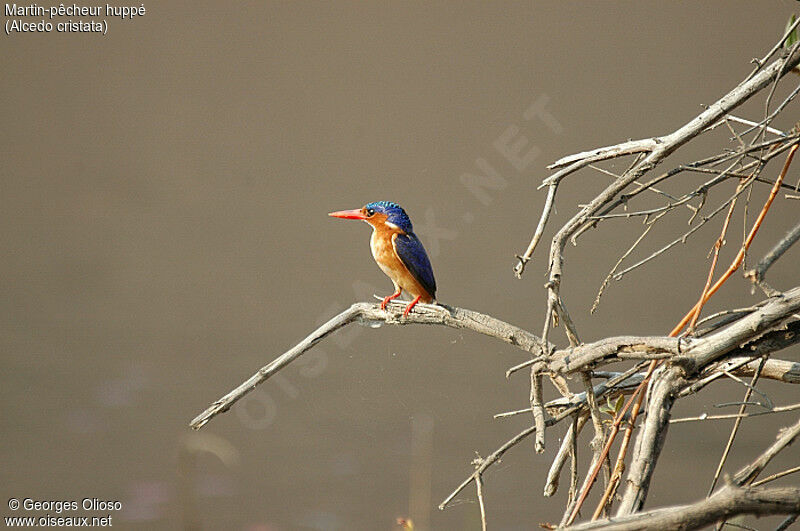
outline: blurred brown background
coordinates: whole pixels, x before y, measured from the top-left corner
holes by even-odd
[[[432,257],[441,301],[483,311],[538,332],[543,318],[544,249],[538,250],[522,282],[513,277],[514,254],[524,251],[540,213],[545,165],[566,154],[625,140],[671,132],[737,84],[778,38],[795,2],[621,3],[298,3],[148,2],[146,16],[132,21],[109,20],[109,34],[4,34],[0,63],[3,105],[0,257],[2,382],[1,515],[8,498],[121,500],[115,528],[172,529],[194,522],[208,529],[289,530],[395,529],[395,518],[411,516],[422,529],[476,529],[480,524],[472,486],[444,513],[434,508],[469,472],[476,450],[484,456],[531,422],[528,417],[492,421],[492,413],[526,406],[527,377],[503,378],[505,369],[525,359],[519,351],[488,339],[441,328],[352,328],[337,335],[196,434],[186,426],[197,413],[341,308],[392,288],[369,255],[367,226],[330,219],[325,213],[385,198],[405,206]],[[696,299],[705,279],[707,252],[720,228],[715,222],[669,256],[612,285],[594,317],[587,313],[601,280],[642,228],[636,222],[605,224],[568,249],[564,295],[585,341],[616,334],[664,334]],[[550,501],[539,494],[562,427],[549,432],[547,454],[535,457],[529,442],[512,451],[485,477],[491,529],[529,529],[560,517],[565,492]],[[690,501],[704,495],[731,424],[673,426],[648,506]],[[791,417],[774,417],[743,426],[728,471],[752,458]],[[582,173],[564,185],[553,223],[562,222],[609,181],[599,173]],[[778,200],[752,251],[755,260],[797,219],[797,204]],[[675,413],[718,412],[713,403],[742,399],[743,387],[722,384]],[[497,151],[496,139],[517,132],[537,156],[518,170]],[[502,186],[475,195],[461,182],[463,173],[478,174],[482,158],[502,176]],[[737,276],[713,307],[744,306],[761,299]],[[797,284],[797,248],[770,273],[776,287]],[[683,163],[730,146],[725,132],[708,149],[689,146],[670,160]],[[687,225],[682,213],[642,248],[651,251]],[[775,403],[786,403],[797,391],[765,385]],[[775,125],[788,130],[797,116],[793,105]],[[550,113],[547,120],[522,115],[536,103]],[[728,247],[737,247],[743,219],[738,213]],[[759,119],[762,97],[739,114]],[[752,204],[761,205],[767,188],[759,187]],[[798,449],[788,449],[785,462],[798,462]],[[797,348],[780,356],[797,360]]]

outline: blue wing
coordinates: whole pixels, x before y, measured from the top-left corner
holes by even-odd
[[[436,284],[431,265],[426,252],[421,242],[413,232],[403,234],[401,233],[394,238],[394,245],[397,255],[413,276],[432,297],[435,298]]]

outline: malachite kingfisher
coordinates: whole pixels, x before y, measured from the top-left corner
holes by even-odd
[[[404,316],[406,316],[418,302],[431,303],[435,301],[436,283],[430,262],[422,243],[413,231],[411,220],[402,207],[395,203],[387,201],[370,202],[359,209],[331,212],[330,216],[347,219],[362,220],[374,227],[370,242],[372,254],[379,267],[392,280],[395,289],[394,293],[384,298],[380,306],[384,311],[388,302],[400,296],[403,289],[415,298],[405,307]]]

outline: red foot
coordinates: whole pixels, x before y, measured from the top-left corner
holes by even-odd
[[[401,294],[401,290],[398,290],[394,293],[384,298],[381,304],[381,310],[385,310],[388,303],[390,301],[400,296]]]
[[[412,308],[420,301],[421,297],[421,295],[415,298],[406,308],[403,315],[406,317],[408,316]]]

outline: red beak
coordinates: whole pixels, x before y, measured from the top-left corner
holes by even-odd
[[[341,218],[345,219],[364,220],[368,218],[362,213],[361,209],[355,209],[353,210],[346,210],[342,211],[332,212],[328,214],[329,216]]]

